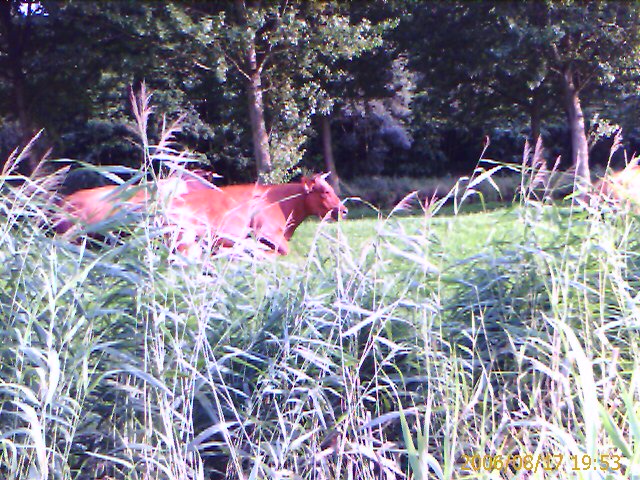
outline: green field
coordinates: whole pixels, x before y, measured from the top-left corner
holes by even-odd
[[[414,478],[540,478],[585,478],[597,471],[597,478],[635,478],[640,456],[640,392],[638,380],[638,224],[635,216],[622,212],[527,202],[483,212],[473,206],[455,215],[444,209],[432,216],[420,211],[378,215],[332,223],[305,222],[293,236],[289,257],[253,256],[236,252],[189,265],[167,250],[153,225],[143,225],[108,248],[74,245],[47,233],[36,220],[43,213],[32,199],[21,204],[14,191],[0,223],[2,337],[0,377],[0,477],[29,479],[32,471],[44,478],[309,478]]]
[[[513,241],[514,228],[519,223],[518,212],[512,207],[504,207],[487,212],[462,213],[456,217],[448,211],[428,219],[423,213],[397,217],[373,213],[364,218],[342,221],[339,227],[350,248],[358,250],[388,234],[392,236],[398,231],[419,235],[431,232],[448,241],[442,243],[445,252],[455,258],[462,258],[493,244],[498,244],[506,240]],[[298,263],[305,258],[318,227],[318,222],[306,221],[298,230],[291,243],[291,260]],[[338,227],[330,224],[324,227],[333,234]]]

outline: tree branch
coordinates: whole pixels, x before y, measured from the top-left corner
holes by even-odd
[[[268,40],[268,44],[266,50],[261,54],[261,58],[256,60],[256,65],[258,73],[261,74],[267,62],[272,55],[272,53],[276,53],[277,47],[274,47],[273,43]],[[275,19],[273,24],[263,30],[256,32],[256,37],[260,34],[267,32],[274,32],[279,26],[282,23],[281,20],[287,8],[288,4],[288,0],[284,0],[280,5],[279,12]]]
[[[227,53],[221,47],[221,50],[226,60],[233,64],[237,71],[242,75],[248,80],[252,79],[251,78],[249,74],[244,71],[241,67],[238,61],[234,59],[231,55]]]
[[[553,43],[552,45],[552,49],[553,55],[555,59],[558,63],[562,63],[562,58],[558,49],[558,48],[557,44]]]

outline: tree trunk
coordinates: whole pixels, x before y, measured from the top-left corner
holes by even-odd
[[[573,75],[573,69],[569,66],[565,66],[563,73],[563,84],[565,105],[571,136],[572,158],[572,162],[576,170],[576,176],[583,186],[591,184],[589,165],[589,155],[588,144],[585,129],[584,115],[581,106],[579,95],[579,91],[575,83]]]
[[[338,174],[336,169],[332,146],[332,140],[329,115],[321,115],[321,132],[324,160],[327,171],[331,173],[328,179],[336,194],[340,194],[339,179]]]
[[[252,132],[252,139],[254,155],[257,169],[258,180],[264,180],[264,177],[272,171],[272,163],[269,148],[269,143],[264,113],[263,89],[261,76],[262,70],[262,66],[258,61],[255,42],[255,38],[252,38],[248,44],[246,53],[247,81],[247,92],[250,124]],[[235,0],[235,8],[240,24],[246,26],[247,24],[247,15],[246,6],[244,0]]]
[[[541,123],[540,102],[540,98],[537,91],[534,92],[530,108],[530,117],[531,139],[531,144],[536,145],[541,134]]]
[[[371,106],[369,101],[366,97],[363,99],[365,115],[364,118],[364,123],[365,157],[367,164],[371,165],[372,163],[370,157],[370,143],[371,139],[370,126],[370,121],[372,117],[372,113]]]
[[[269,149],[269,144],[264,115],[263,92],[260,74],[252,71],[248,85],[249,114],[252,133],[252,141],[258,176],[260,178],[270,173],[272,169],[272,164]]]
[[[7,1],[0,4],[0,19],[7,46],[7,62],[8,66],[6,74],[11,83],[13,94],[14,107],[20,132],[20,148],[24,148],[30,141],[34,133],[28,113],[27,100],[25,89],[26,83],[26,76],[23,69],[23,58],[25,45],[28,40],[28,31],[26,27],[21,28],[14,23],[12,8],[12,2]],[[23,162],[18,170],[28,176],[37,167],[38,159],[35,152],[26,152],[26,162]]]

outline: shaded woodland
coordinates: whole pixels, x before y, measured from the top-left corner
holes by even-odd
[[[220,2],[52,1],[10,1],[0,3],[0,158],[6,159],[16,147],[24,146],[40,128],[45,130],[22,172],[27,173],[49,148],[51,158],[65,158],[96,164],[137,166],[142,159],[132,141],[129,96],[144,81],[152,91],[156,113],[153,128],[158,129],[165,115],[168,122],[183,118],[179,141],[194,151],[203,165],[223,175],[228,182],[255,180],[259,176],[275,181],[287,180],[303,169],[336,171],[345,181],[363,176],[421,177],[469,173],[478,160],[486,139],[491,140],[487,156],[503,162],[519,162],[525,141],[542,137],[550,163],[561,155],[564,168],[575,164],[586,179],[590,166],[607,164],[613,133],[622,128],[626,151],[635,152],[640,142],[636,111],[638,100],[638,5],[630,2],[283,2],[237,1]]]

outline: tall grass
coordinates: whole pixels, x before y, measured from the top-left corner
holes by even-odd
[[[413,217],[390,217],[335,225],[309,224],[292,239],[308,246],[304,255],[282,258],[229,254],[194,263],[171,261],[174,254],[163,244],[162,231],[150,218],[140,218],[130,235],[98,249],[87,239],[75,244],[49,234],[43,226],[52,206],[40,179],[17,185],[11,171],[2,175],[0,230],[0,357],[0,477],[69,479],[342,478],[632,478],[639,474],[640,406],[638,280],[640,267],[637,218],[628,212],[585,205],[556,206],[549,199],[548,182],[540,188],[541,150],[527,153],[517,205],[504,213],[446,218],[437,215],[442,203],[420,204]],[[450,194],[459,200],[472,197],[477,186],[490,180],[493,166],[479,171]],[[157,148],[143,135],[146,166],[158,155],[176,161],[184,157],[172,147]],[[556,455],[548,472],[535,465],[541,455]],[[144,98],[136,116],[148,123]]]

